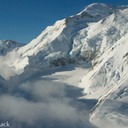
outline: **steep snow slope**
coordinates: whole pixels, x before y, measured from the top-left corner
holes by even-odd
[[[90,121],[96,126],[99,128],[103,128],[101,127],[107,128],[111,128],[109,127],[116,128],[127,128],[128,126],[128,79],[126,79],[125,82],[120,83],[116,89],[111,93],[101,100],[99,104],[98,104],[96,108],[91,115]]]
[[[128,83],[127,85],[128,71],[128,42],[127,44],[128,37],[128,33],[127,29],[125,30],[128,26],[127,22],[128,20],[128,9],[126,9],[116,12],[120,15],[116,15],[116,20],[113,20],[113,22],[109,22],[114,26],[116,26],[117,29],[118,27],[118,31],[110,33],[111,35],[109,36],[111,40],[110,41],[112,42],[107,41],[106,43],[105,41],[102,43],[106,45],[100,49],[104,48],[104,52],[100,51],[98,56],[93,60],[93,66],[91,70],[89,72],[83,79],[81,84],[85,89],[84,91],[86,95],[85,94],[84,98],[90,98],[88,99],[94,98],[98,99],[97,105],[95,106],[90,115],[90,120],[93,124],[99,128],[105,127],[106,128],[111,128],[109,127],[118,128],[127,128],[128,124],[127,121],[128,115],[127,106],[128,102],[127,97],[128,94],[127,89]],[[117,36],[116,41],[114,37],[112,36]],[[106,37],[102,38],[106,40]],[[111,15],[109,18],[113,17]],[[109,45],[107,45],[108,42],[109,42]],[[109,28],[109,23],[108,26]]]
[[[127,52],[128,52],[127,46],[128,32],[127,34],[128,25],[127,20],[128,22],[128,9],[126,9],[119,12],[118,13],[120,14],[121,12],[121,15],[119,15],[115,18],[117,19],[111,22],[106,22],[109,23],[105,28],[111,28],[108,30],[112,30],[114,31],[109,31],[107,34],[107,36],[103,35],[102,40],[102,42],[96,58],[94,59],[92,63],[93,63],[92,71],[89,72],[87,77],[86,75],[84,79],[83,77],[83,83],[87,82],[86,90],[84,90],[88,93],[91,93],[91,91],[96,92],[98,92],[98,94],[97,96],[99,97],[103,94],[101,94],[103,92],[104,88],[106,88],[111,87],[110,88],[116,84],[118,84],[118,82],[121,78],[122,81],[123,77],[127,74],[127,67],[125,63],[126,63]],[[113,19],[113,15],[112,15],[109,17],[109,21],[111,21],[110,19]],[[101,91],[102,90],[100,94],[99,92],[98,91],[98,87]],[[105,33],[106,33],[106,31],[102,32]],[[97,39],[96,42],[94,43],[97,43]],[[117,30],[114,30],[115,28]],[[97,25],[96,26],[97,28]]]

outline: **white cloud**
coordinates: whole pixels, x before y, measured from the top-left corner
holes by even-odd
[[[0,98],[0,119],[10,120],[12,123],[17,122],[12,126],[15,128],[30,127],[42,128],[45,124],[45,127],[43,128],[56,127],[69,128],[67,127],[74,128],[80,126],[78,127],[84,128],[88,126],[88,128],[89,128],[89,124],[86,117],[87,116],[87,112],[83,110],[79,109],[73,104],[73,100],[66,96],[65,88],[64,86],[60,86],[59,83],[51,83],[47,81],[38,80],[37,82],[27,82],[23,84],[20,85],[16,90],[13,94],[9,95],[2,95]]]

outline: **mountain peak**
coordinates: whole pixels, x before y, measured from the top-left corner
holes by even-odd
[[[0,40],[0,55],[4,55],[8,52],[14,49],[14,48],[22,46],[23,45],[15,41],[11,40]]]
[[[109,15],[112,14],[112,13],[116,8],[113,6],[102,3],[95,3],[88,5],[81,13],[85,12],[95,17],[104,17]]]

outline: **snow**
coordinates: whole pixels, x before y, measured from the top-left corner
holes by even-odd
[[[59,20],[61,21],[57,21],[53,26],[48,27],[35,39],[31,41],[31,42],[20,49],[19,50],[18,52],[20,53],[24,53],[24,56],[28,55],[26,56],[36,55],[38,51],[39,51],[43,48],[41,47],[45,48],[46,46],[46,50],[49,48],[47,48],[49,44],[49,43],[56,39],[62,31],[65,26],[64,21],[65,20]]]
[[[62,83],[69,85],[70,85],[81,88],[80,83],[81,79],[83,76],[83,75],[87,74],[88,70],[88,69],[85,68],[85,65],[76,65],[76,67],[73,65],[69,65],[71,66],[66,66],[62,68],[62,67],[58,70],[60,70],[59,72],[55,72],[54,74],[46,76],[46,77],[50,77],[48,78],[52,77],[52,79],[56,79],[54,81]],[[44,75],[43,78],[45,79]]]
[[[109,95],[104,99],[101,102],[98,106],[97,108],[91,116],[91,122],[100,128],[102,128],[103,125],[107,123],[110,125],[106,125],[105,128],[113,127],[116,128],[127,128],[128,124],[128,109],[127,111],[128,99],[127,84],[128,80],[127,80],[119,86],[114,92]]]
[[[6,105],[8,99],[14,103],[22,104],[28,112],[32,112],[28,109],[32,104],[32,111],[33,109],[32,118],[26,119],[27,115],[23,112],[20,116],[11,106],[8,106],[4,109],[0,103],[0,108],[6,110],[10,110],[8,116],[12,119],[16,119],[20,122],[29,123],[33,120],[40,120],[36,113],[37,109],[39,113],[49,108],[51,117],[46,117],[50,119],[54,116],[51,114],[57,114],[57,121],[59,117],[65,122],[64,120],[69,119],[69,123],[73,127],[79,125],[82,128],[88,127],[109,128],[127,128],[128,124],[128,112],[127,108],[128,104],[128,52],[128,42],[127,44],[128,36],[128,6],[121,6],[117,7],[99,3],[95,3],[86,7],[84,10],[77,14],[58,21],[53,25],[48,27],[36,38],[26,45],[19,47],[19,45],[10,41],[0,41],[0,50],[5,50],[4,53],[0,52],[0,93],[4,86],[10,94],[9,96],[4,94],[0,99],[0,101]],[[57,105],[64,109],[62,111],[56,109]],[[47,106],[44,101],[53,106],[51,107]],[[22,111],[22,107],[18,106],[20,112]],[[73,119],[69,115],[71,114],[75,115]],[[45,117],[39,114],[41,119]],[[78,124],[79,120],[83,123],[82,124]],[[66,112],[67,108],[71,111]],[[49,127],[54,124],[57,128],[57,125],[53,123]],[[74,121],[76,122],[74,124],[70,123]],[[64,127],[70,127],[68,126],[64,124]],[[0,109],[0,113],[4,112]],[[78,113],[78,118],[75,113]],[[36,100],[37,105],[34,104]],[[16,114],[11,113],[12,111]]]
[[[101,3],[94,3],[90,5],[83,11],[85,11],[93,16],[98,17],[103,17],[109,15],[113,12],[113,7],[112,6]],[[104,11],[101,11],[102,10]]]
[[[22,46],[23,45],[15,41],[9,40],[0,40],[0,55],[5,55],[10,51],[18,47]]]

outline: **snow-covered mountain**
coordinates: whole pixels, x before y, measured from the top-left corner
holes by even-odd
[[[127,122],[128,116],[127,105],[128,107],[128,87],[127,83],[128,73],[128,42],[127,44],[128,36],[128,6],[112,6],[98,3],[94,3],[86,7],[84,10],[77,14],[58,21],[52,26],[47,27],[36,39],[34,39],[29,43],[23,46],[16,48],[17,43],[13,45],[7,41],[0,42],[1,46],[0,47],[3,56],[0,57],[0,73],[1,77],[0,82],[1,88],[6,87],[9,92],[13,92],[13,88],[11,86],[17,85],[23,82],[32,80],[34,78],[40,79],[38,78],[44,75],[41,74],[54,70],[58,74],[58,80],[56,76],[52,75],[47,79],[50,80],[51,76],[55,83],[56,82],[63,83],[73,85],[82,88],[84,95],[78,99],[86,99],[90,100],[94,99],[98,102],[93,107],[90,113],[90,122],[95,126],[99,128],[105,127],[108,128],[127,128],[128,124]],[[77,66],[82,64],[82,68],[87,69],[85,74],[85,70],[78,70],[73,67],[75,71],[68,76],[72,77],[69,80],[63,72],[59,73],[56,67],[62,67],[66,65],[72,65],[76,64]],[[7,54],[6,50],[8,47],[10,48]],[[3,54],[3,49],[5,49],[5,51]],[[80,71],[83,73],[78,73]]]
[[[55,66],[64,65],[68,63],[74,63],[74,61],[80,62],[81,61],[89,61],[94,59],[98,54],[100,52],[99,56],[110,47],[118,40],[127,32],[127,25],[124,26],[124,24],[127,24],[127,17],[124,17],[125,14],[127,10],[127,7],[115,7],[103,4],[92,4],[87,7],[81,12],[73,16],[71,16],[65,19],[58,21],[52,26],[46,28],[37,38],[33,40],[28,44],[20,48],[16,51],[16,53],[19,59],[15,61],[13,59],[13,66],[14,66],[16,70],[23,70],[26,66],[31,68],[45,68],[51,66]]]
[[[9,40],[0,40],[0,55],[4,55],[8,53],[6,52],[9,52],[15,48],[22,46],[22,44],[15,42],[17,41]]]

